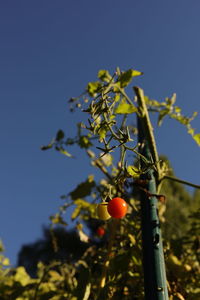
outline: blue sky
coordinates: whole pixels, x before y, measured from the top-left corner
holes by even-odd
[[[49,142],[60,127],[69,135],[73,137],[75,124],[79,121],[80,115],[72,115],[68,112],[67,99],[80,94],[88,82],[95,80],[98,69],[109,69],[112,73],[118,65],[122,69],[134,68],[144,72],[143,78],[137,79],[134,84],[140,85],[151,98],[162,99],[177,92],[177,105],[181,106],[186,114],[190,114],[195,110],[200,111],[199,91],[200,71],[200,37],[199,33],[200,23],[199,13],[200,7],[199,1],[174,0],[162,1],[105,0],[99,1],[83,0],[43,0],[27,1],[23,0],[11,1],[0,2],[0,137],[1,141],[0,154],[0,194],[1,204],[0,235],[6,248],[6,253],[14,265],[20,245],[32,242],[41,237],[41,226],[48,223],[48,216],[55,213],[61,203],[59,196],[70,191],[80,181],[85,179],[88,173],[92,172],[85,157],[77,152],[77,160],[71,160],[53,151],[41,152],[40,146]],[[157,132],[159,152],[169,157],[177,175],[186,180],[199,184],[199,147],[195,144],[182,127],[169,120]],[[192,124],[200,132],[200,115]]]

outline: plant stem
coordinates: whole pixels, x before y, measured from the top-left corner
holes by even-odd
[[[117,87],[122,95],[124,96],[130,105],[135,105],[133,103],[126,93],[122,88],[117,85]]]

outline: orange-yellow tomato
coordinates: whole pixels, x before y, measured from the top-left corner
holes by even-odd
[[[107,209],[109,214],[114,218],[115,218],[119,219],[124,217],[126,215],[128,206],[125,200],[121,198],[117,197],[109,201]]]
[[[110,213],[109,215],[107,208],[108,204],[107,202],[103,202],[97,205],[97,214],[98,218],[105,221],[111,218]]]

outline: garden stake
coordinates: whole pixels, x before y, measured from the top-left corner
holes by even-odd
[[[155,170],[149,169],[146,173],[141,175],[141,180],[145,180],[146,183],[145,190],[140,189],[141,215],[142,238],[143,248],[143,258],[144,280],[145,300],[168,300],[167,282],[163,250],[162,239],[161,235],[160,224],[158,215],[157,204],[158,200],[153,194],[157,194],[156,181],[156,176],[160,174],[154,174]],[[143,115],[138,116],[138,141],[140,144],[139,153],[145,156],[148,161],[152,161],[152,154],[149,149],[152,149],[152,144],[150,147],[152,140],[149,140],[149,132],[146,131],[151,130],[146,123],[144,127],[145,118],[149,121],[149,116],[142,114]],[[141,99],[141,93],[136,93],[138,99],[138,103],[140,106],[140,100],[142,100],[145,106],[144,99]],[[154,148],[156,151],[156,146],[154,143]],[[144,164],[143,160],[140,165]],[[152,137],[154,132],[151,132]],[[154,156],[154,163],[155,161],[155,154]],[[144,191],[147,189],[148,193]],[[138,87],[136,91],[138,92]],[[147,115],[148,113],[146,109]]]

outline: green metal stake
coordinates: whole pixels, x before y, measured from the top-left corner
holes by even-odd
[[[168,300],[167,282],[166,275],[165,266],[161,233],[157,207],[157,198],[154,196],[148,196],[157,193],[156,186],[156,181],[154,171],[151,169],[140,177],[147,182],[144,190],[141,190],[140,198],[141,204],[141,219],[143,247],[143,262],[144,276],[145,298],[147,300]],[[147,143],[148,137],[146,134],[146,131],[143,125],[143,119],[144,115],[138,118],[138,140],[141,145],[139,151],[148,161],[152,161],[152,156],[148,142]],[[136,91],[138,97],[138,87]],[[147,115],[148,121],[150,117]]]

